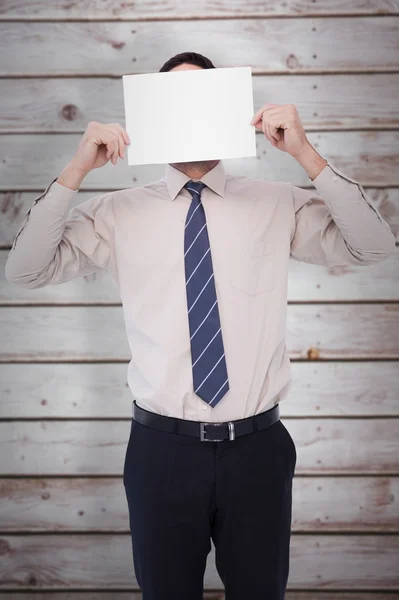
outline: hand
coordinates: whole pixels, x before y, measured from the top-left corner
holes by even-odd
[[[76,152],[70,163],[71,166],[85,174],[89,173],[93,169],[102,167],[110,160],[115,165],[119,157],[124,159],[125,151],[125,144],[130,145],[130,138],[125,130],[119,123],[103,124],[95,121],[91,121],[88,125],[81,139]]]
[[[280,105],[267,103],[256,112],[250,123],[263,132],[271,144],[281,150],[286,152],[295,157],[301,153],[304,148],[310,144],[297,112],[295,105],[291,104]]]

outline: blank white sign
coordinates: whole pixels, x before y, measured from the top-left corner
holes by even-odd
[[[126,75],[122,77],[124,95],[126,130],[131,140],[131,145],[127,147],[129,165],[155,164],[256,156],[255,127],[250,124],[254,111],[251,67],[229,67],[225,68],[184,70],[148,74]]]

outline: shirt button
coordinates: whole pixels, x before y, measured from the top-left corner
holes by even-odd
[[[202,407],[203,412],[204,410],[205,412],[208,408],[208,406],[204,405]]]

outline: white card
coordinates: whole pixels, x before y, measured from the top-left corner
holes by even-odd
[[[126,75],[122,77],[124,95],[126,130],[131,140],[131,145],[127,147],[128,165],[137,165],[195,161],[256,156],[256,128],[249,124],[254,114],[252,79],[251,67],[229,67],[225,68],[184,70],[148,74]]]

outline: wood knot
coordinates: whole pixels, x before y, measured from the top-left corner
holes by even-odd
[[[298,67],[299,66],[299,62],[297,57],[293,54],[291,54],[287,57],[286,62],[287,67],[293,69]]]
[[[30,574],[27,579],[27,581],[28,585],[32,586],[36,586],[37,584],[37,580],[34,574]]]
[[[8,541],[3,539],[0,539],[0,556],[4,556],[12,554],[16,553],[15,552],[15,551],[10,545]]]
[[[125,42],[117,42],[113,41],[112,43],[111,41],[111,46],[115,49],[121,49],[125,46]]]
[[[62,118],[68,121],[72,121],[76,120],[78,115],[79,111],[77,106],[73,104],[67,104],[62,107],[61,114]]]
[[[315,348],[310,348],[307,353],[307,358],[310,360],[318,360],[320,357],[320,353],[319,349]]]

